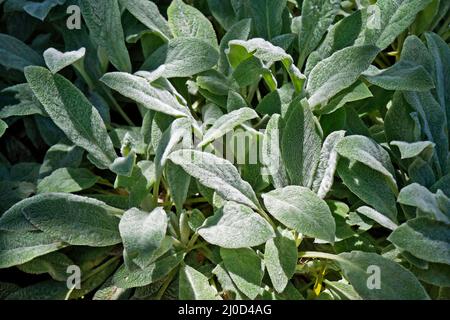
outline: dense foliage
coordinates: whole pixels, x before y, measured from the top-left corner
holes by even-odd
[[[0,0],[0,269],[0,298],[13,299],[450,299],[450,50],[449,46],[450,0],[177,0],[169,1],[129,0]],[[81,283],[69,281],[78,269]]]

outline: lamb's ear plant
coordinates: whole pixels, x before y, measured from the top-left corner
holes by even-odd
[[[343,299],[450,299],[450,94],[449,1],[441,0],[325,0],[236,0],[171,1],[168,6],[145,0],[26,1],[0,0],[0,117],[0,298],[11,299]],[[79,27],[69,27],[68,5],[80,6]],[[78,270],[79,282],[67,281]]]

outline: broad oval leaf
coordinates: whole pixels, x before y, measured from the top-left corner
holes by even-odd
[[[63,131],[72,142],[88,151],[96,160],[96,164],[106,169],[115,159],[117,155],[100,114],[81,92],[69,81],[58,74],[54,75],[46,69],[41,67],[32,66],[26,68],[25,75],[34,94],[50,116],[55,124]]]
[[[216,65],[219,58],[219,54],[217,50],[207,42],[201,39],[195,38],[177,38],[169,40],[168,44],[162,46],[158,49],[149,57],[141,68],[144,70],[154,70],[160,67],[164,68],[162,72],[163,76],[167,78],[180,77],[188,77],[210,69]]]
[[[0,33],[0,55],[2,58],[0,64],[7,69],[12,69],[17,70],[23,72],[25,67],[35,65],[43,65],[44,61],[34,50],[21,41],[11,36],[6,34]]]
[[[250,248],[230,249],[220,248],[220,255],[222,258],[226,269],[239,290],[244,294],[251,299],[255,299],[258,295],[262,293],[263,289],[261,286],[264,273],[264,264],[262,259]]]
[[[430,299],[427,293],[415,276],[408,270],[395,262],[381,256],[375,253],[370,253],[358,251],[353,251],[350,253],[342,253],[338,255],[339,258],[338,263],[358,294],[364,299],[371,300],[426,300]]]
[[[336,229],[336,225],[329,208],[324,200],[320,199],[317,195],[307,188],[298,186],[289,186],[284,188],[278,189],[262,195],[264,203],[270,214],[282,223],[287,226],[306,236],[312,237],[330,242],[334,242]]]
[[[387,239],[403,250],[405,250],[417,257],[424,260],[432,262],[450,264],[450,226],[446,223],[434,220],[424,217],[420,217],[408,221],[397,228],[394,231]]]
[[[211,286],[209,282],[207,277],[200,272],[191,267],[187,265],[185,265],[180,268],[179,279],[179,300],[222,300],[218,294],[215,288]]]
[[[180,166],[189,174],[196,179],[202,184],[207,187],[215,190],[223,199],[238,202],[256,209],[260,206],[255,193],[248,182],[242,180],[236,168],[232,163],[227,160],[218,157],[209,153],[189,149],[174,151],[169,157],[171,161]]]
[[[38,185],[37,188],[38,193],[45,193],[58,192],[71,193],[87,189],[95,185],[99,179],[99,177],[95,175],[90,171],[86,169],[82,168],[61,168],[54,171],[48,176],[41,180]]]
[[[143,269],[144,269],[153,262],[155,254],[160,247],[165,236],[168,222],[168,218],[166,213],[163,208],[157,207],[149,213],[133,208],[125,212],[120,221],[119,226],[120,233],[125,251],[126,251],[126,259],[131,261]]]
[[[198,38],[204,40],[214,47],[218,47],[217,39],[214,28],[211,23],[199,10],[192,6],[186,4],[181,0],[173,0],[167,10],[168,20],[168,24],[175,38],[180,37],[187,37]]]
[[[374,46],[352,46],[340,50],[334,53],[329,57],[318,63],[310,72],[306,89],[309,94],[309,105],[313,108],[320,104],[325,103],[339,92],[353,84],[358,78],[370,65],[380,50]]]
[[[272,284],[277,292],[282,293],[285,289],[295,272],[298,258],[297,255],[297,246],[292,234],[286,230],[280,230],[275,238],[268,240],[265,246],[264,257],[264,262],[269,274]]]
[[[46,64],[52,73],[55,74],[66,67],[75,63],[82,59],[85,56],[86,50],[84,47],[78,50],[74,51],[64,52],[64,53],[52,48],[47,49],[43,54]]]
[[[224,206],[217,211],[214,215],[208,218],[198,230],[198,234],[204,238],[209,243],[225,248],[239,248],[256,246],[264,243],[268,240],[275,236],[273,229],[267,221],[248,207],[234,202],[226,202]]]
[[[215,121],[212,127],[208,129],[202,140],[197,147],[202,147],[215,140],[221,137],[234,128],[242,124],[247,121],[258,117],[257,113],[254,110],[247,107],[245,107],[233,111],[229,113],[222,116]]]
[[[37,228],[50,236],[57,238],[72,245],[85,245],[99,247],[113,245],[121,242],[121,240],[118,228],[119,219],[113,215],[123,211],[108,206],[102,202],[94,199],[69,194],[57,193],[48,193],[33,197],[22,210],[23,215]]]

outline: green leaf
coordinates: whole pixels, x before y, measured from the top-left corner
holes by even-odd
[[[187,108],[180,104],[174,96],[170,92],[159,86],[150,83],[142,77],[120,72],[112,72],[104,75],[100,80],[112,89],[129,98],[135,101],[146,108],[152,110],[177,117],[182,116],[186,116],[188,111]]]
[[[393,190],[397,190],[396,181],[394,177],[394,169],[388,153],[382,147],[372,140],[364,136],[355,135],[346,137],[337,144],[336,149],[340,156],[344,157],[352,161],[357,161],[382,174],[386,177],[391,184]]]
[[[256,36],[269,40],[281,34],[282,29],[283,25],[283,12],[286,7],[287,0],[271,1],[273,0],[254,0],[249,2],[249,8],[252,20],[254,24]]]
[[[112,282],[118,287],[126,289],[129,288],[142,287],[162,279],[170,273],[175,268],[180,264],[184,257],[185,253],[175,253],[164,257],[160,258],[143,270],[138,268],[132,271],[128,270],[123,264],[114,274]]]
[[[424,288],[412,273],[402,266],[392,261],[377,254],[358,251],[353,251],[350,253],[342,253],[338,255],[339,259],[338,262],[344,273],[356,291],[363,299],[370,300],[415,300],[430,299]],[[377,277],[379,277],[379,286],[377,286]]]
[[[334,176],[336,169],[338,161],[338,154],[336,150],[337,144],[344,138],[345,132],[343,131],[335,131],[330,134],[325,140],[322,147],[320,154],[319,161],[312,185],[311,189],[317,194],[319,198],[325,198],[327,194],[330,190],[333,184],[334,180]]]
[[[55,74],[61,70],[68,66],[76,63],[80,60],[84,58],[86,51],[84,47],[76,51],[71,51],[63,53],[53,48],[46,49],[43,54],[46,64],[52,73]]]
[[[155,157],[154,161],[155,165],[155,174],[157,179],[159,179],[163,171],[164,167],[171,152],[173,152],[178,145],[180,143],[183,148],[188,148],[192,147],[192,135],[191,124],[189,120],[185,118],[181,118],[173,121],[167,130],[163,134],[156,150],[155,151]]]
[[[384,215],[377,211],[372,208],[366,206],[362,206],[357,209],[357,212],[373,220],[382,226],[391,230],[395,230],[397,228],[397,224]]]
[[[8,127],[7,123],[2,120],[0,120],[0,137],[2,137]]]
[[[25,5],[23,7],[24,11],[31,15],[32,16],[42,21],[46,20],[45,19],[53,8],[59,5],[63,5],[66,1],[67,0],[45,0],[41,2],[27,1],[25,1]]]
[[[165,18],[161,15],[157,6],[152,1],[146,0],[131,0],[127,1],[123,1],[128,11],[138,20],[144,25],[152,31],[156,33],[161,37],[166,40],[171,38],[172,34],[169,28],[168,23]]]
[[[437,99],[441,106],[441,108],[445,110],[447,121],[447,129],[450,128],[450,95],[449,91],[450,85],[449,77],[450,69],[450,50],[446,42],[444,42],[442,38],[435,34],[428,31],[425,35],[430,52],[433,59],[434,65],[435,74],[436,92]]]
[[[294,275],[298,258],[297,255],[297,247],[294,239],[291,233],[286,230],[280,230],[275,238],[268,240],[265,246],[264,257],[264,262],[269,274],[272,284],[277,292],[282,293],[285,289],[293,275]]]
[[[358,78],[370,65],[380,50],[374,46],[352,46],[340,50],[334,53],[329,57],[321,61],[311,70],[306,89],[309,94],[309,105],[313,108],[320,104],[326,103],[329,99],[333,97],[342,90],[353,84]]]
[[[337,171],[344,184],[356,195],[363,201],[371,206],[376,210],[380,212],[395,222],[397,218],[396,196],[392,189],[392,185],[387,180],[386,176],[375,170],[359,162],[349,160],[341,157],[338,162]]]
[[[256,246],[264,243],[268,240],[275,236],[273,229],[267,221],[248,207],[234,202],[226,202],[224,206],[217,211],[213,216],[209,217],[197,231],[199,235],[203,237],[207,242],[225,248],[239,248]]]
[[[263,288],[261,286],[262,280],[264,273],[264,266],[263,261],[251,248],[231,249],[220,248],[220,254],[222,258],[226,269],[239,290],[244,294],[251,299],[255,299],[258,295],[262,293]]]
[[[111,63],[120,71],[127,72],[131,72],[132,68],[129,55],[125,43],[124,34],[121,22],[121,12],[119,6],[118,0],[81,0],[81,10],[84,19],[90,31],[90,34],[99,47],[103,49]]]
[[[65,282],[60,282],[52,280],[47,280],[20,289],[14,292],[5,298],[8,300],[64,300],[69,290]]]
[[[318,48],[309,55],[305,69],[305,73],[307,76],[317,63],[333,54],[333,53],[346,47],[352,46],[360,33],[363,23],[362,14],[362,10],[357,10],[350,15],[343,18],[330,27],[324,39]]]
[[[11,36],[6,34],[0,33],[0,54],[2,57],[0,64],[7,69],[12,69],[17,70],[23,72],[25,67],[35,65],[43,65],[44,62],[41,56],[23,42]]]
[[[301,25],[297,35],[299,40],[298,45],[300,53],[298,65],[300,68],[308,56],[317,46],[325,33],[334,20],[339,8],[340,1],[334,0],[305,0],[302,2],[301,15]]]
[[[197,9],[192,6],[186,4],[181,0],[173,0],[167,10],[168,22],[170,29],[175,38],[180,37],[189,37],[201,39],[208,43],[214,48],[218,47],[217,39],[214,28],[209,20]]]
[[[169,161],[166,164],[166,178],[171,195],[171,197],[175,205],[177,212],[181,212],[189,191],[189,187],[191,182],[191,178],[180,166],[176,165]]]
[[[67,246],[64,242],[54,237],[42,232],[20,232],[0,231],[0,268],[7,268],[28,262],[35,258],[60,249]]]
[[[447,162],[449,146],[449,140],[446,131],[446,116],[445,112],[430,92],[404,92],[403,94],[405,99],[416,112],[420,123],[423,134],[428,141],[435,143],[434,164],[438,176],[445,175],[448,171],[448,164]]]
[[[214,122],[213,126],[208,130],[204,136],[202,141],[199,143],[198,148],[206,145],[221,137],[238,126],[249,120],[253,119],[258,117],[257,113],[252,109],[245,107],[231,112],[222,116]]]
[[[273,183],[274,187],[277,188],[285,187],[289,184],[287,175],[281,155],[280,138],[281,131],[280,127],[280,123],[281,119],[279,114],[274,114],[272,116],[267,124],[264,134],[262,145],[262,161],[271,176]]]
[[[428,263],[428,269],[424,270],[417,268],[413,268],[412,270],[416,277],[422,281],[439,287],[450,287],[450,266],[445,264],[440,264]]]
[[[85,245],[99,247],[113,245],[121,242],[120,235],[118,229],[119,219],[113,215],[121,212],[121,210],[110,207],[100,201],[84,197],[69,194],[57,193],[49,193],[35,196],[27,204],[22,210],[23,215],[37,228],[50,236],[55,237],[72,245]]]
[[[393,141],[389,144],[396,146],[400,151],[401,159],[408,159],[413,158],[419,156],[423,157],[425,160],[429,160],[432,156],[435,144],[431,142],[427,141],[421,141],[410,143],[405,142],[401,141]]]
[[[263,194],[264,203],[270,214],[283,224],[306,236],[315,238],[331,242],[334,242],[336,227],[334,220],[327,204],[308,188],[297,186],[290,186],[283,188],[274,190],[268,193]]]
[[[42,256],[38,257],[24,264],[18,265],[18,268],[22,271],[31,274],[41,274],[48,273],[54,280],[61,281],[67,281],[68,272],[67,274],[68,267],[75,263],[65,255],[61,253],[57,252],[53,252]]]
[[[238,39],[239,40],[247,40],[250,34],[251,26],[251,19],[243,19],[233,25],[223,37],[220,43],[219,49],[220,57],[219,55],[218,70],[227,75],[230,71],[230,65],[227,58],[226,51],[229,41]],[[224,2],[221,0],[219,0],[219,2]]]
[[[288,73],[297,92],[301,92],[306,78],[294,64],[291,56],[285,52],[282,48],[275,46],[271,43],[260,38],[254,38],[247,41],[239,40],[233,40],[229,42],[229,48],[226,52],[231,66],[235,68],[244,60],[248,59],[249,57],[253,56],[261,60],[265,64],[266,68],[270,68],[275,62],[280,61]],[[266,82],[268,82],[268,76],[265,76]],[[274,79],[272,82],[276,82]],[[277,88],[271,88],[274,90]]]
[[[149,213],[133,208],[125,212],[120,221],[119,228],[125,252],[126,261],[127,260],[134,263],[143,269],[149,266],[153,261],[156,252],[160,247],[165,236],[168,222],[168,219],[165,211],[161,207],[157,207],[153,211]]]
[[[206,41],[198,38],[176,38],[169,40],[169,43],[160,47],[146,60],[141,69],[146,70],[155,70],[160,67],[164,69],[161,71],[165,78],[182,77],[188,77],[210,69],[217,64],[219,57],[218,51]]]
[[[340,92],[330,100],[327,104],[323,105],[319,105],[312,109],[314,112],[320,114],[330,114],[343,107],[348,103],[355,101],[362,100],[369,98],[373,96],[367,85],[362,82],[358,82]]]
[[[434,88],[433,80],[428,72],[423,68],[425,67],[406,61],[400,61],[388,68],[380,70],[373,66],[372,65],[369,69],[362,73],[362,76],[370,83],[388,90],[419,91],[425,91]]]
[[[85,149],[96,161],[94,163],[102,168],[108,167],[114,160],[117,156],[107,132],[105,125],[99,113],[86,98],[70,81],[59,75],[54,75],[49,71],[41,67],[26,67],[25,75],[34,94],[50,116],[55,124],[60,128],[73,143]]]
[[[210,285],[207,277],[200,272],[191,267],[187,265],[185,265],[180,268],[179,281],[179,300],[222,300],[218,294],[215,288]]]
[[[88,189],[95,185],[99,179],[99,177],[95,175],[90,171],[86,169],[82,168],[61,168],[52,172],[52,174],[46,177],[40,181],[37,187],[38,193],[45,193],[58,192],[71,193],[83,190]]]
[[[297,98],[290,105],[285,118],[286,124],[283,130],[281,142],[281,148],[283,161],[291,182],[291,184],[310,187],[313,181],[313,176],[319,162],[321,143],[321,139],[317,131],[315,120],[306,100],[301,100]]]
[[[387,47],[404,31],[412,24],[418,12],[422,11],[432,0],[381,0],[376,2],[376,6],[369,7],[365,13],[368,16],[365,28],[361,33],[359,38],[356,42],[356,44],[365,44],[376,45],[380,50],[384,50]]]
[[[448,249],[450,246],[450,226],[446,223],[434,220],[424,217],[420,217],[408,221],[398,227],[387,239],[401,249],[409,252],[415,256],[421,259],[432,262],[450,264],[450,253]]]
[[[205,186],[213,189],[224,199],[241,203],[255,209],[259,207],[259,202],[249,183],[243,180],[236,169],[231,162],[208,153],[192,150],[179,150],[172,153],[169,157],[171,161],[180,166],[189,174]]]

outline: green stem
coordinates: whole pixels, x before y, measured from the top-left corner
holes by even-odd
[[[299,252],[298,254],[298,258],[308,258],[327,259],[337,261],[342,260],[340,261],[344,260],[338,256],[337,255],[323,252],[309,251],[305,251],[303,252]]]
[[[161,299],[168,287],[172,281],[178,270],[177,269],[173,269],[175,270],[172,270],[164,282],[162,286],[158,292],[157,297],[156,295],[156,300],[161,300]]]
[[[274,229],[276,229],[276,226],[272,219],[270,217],[263,209],[259,208],[257,210],[260,215],[264,218],[271,224]]]

